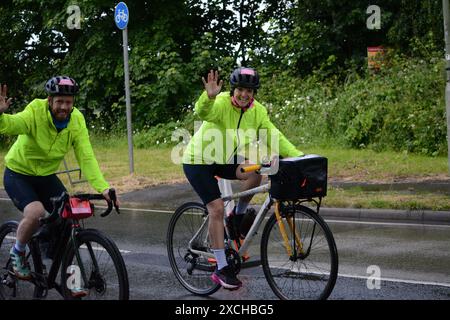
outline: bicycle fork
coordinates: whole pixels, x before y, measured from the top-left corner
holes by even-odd
[[[301,257],[306,257],[304,252],[303,243],[300,236],[298,232],[295,228],[295,222],[293,218],[287,215],[285,215],[286,220],[288,224],[290,230],[294,237],[293,242],[294,242],[293,249],[289,242],[289,238],[281,215],[279,210],[280,202],[277,201],[275,207],[275,215],[283,241],[285,249],[290,258],[296,260],[298,256],[298,251]],[[309,248],[308,251],[309,254]]]
[[[76,236],[77,234],[78,225],[74,225],[72,229],[71,236],[71,240],[73,244],[76,258],[81,275],[87,289],[90,289],[90,283],[85,270],[83,261],[82,261],[79,249],[77,238]],[[98,272],[99,268],[93,249],[90,243],[86,242],[86,246],[88,250],[89,254],[90,257],[94,267],[94,272]]]

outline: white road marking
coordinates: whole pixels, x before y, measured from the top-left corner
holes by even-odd
[[[357,224],[370,225],[398,226],[403,226],[426,227],[433,227],[446,228],[450,228],[450,225],[440,224],[431,224],[400,222],[385,222],[363,221],[337,220],[331,219],[326,218],[326,216],[321,216],[324,217],[327,223]],[[127,211],[137,211],[159,213],[173,213],[176,211],[164,210],[149,209],[139,208],[133,208],[121,207],[120,210]],[[12,201],[8,198],[0,198],[0,201]],[[102,206],[96,205],[97,208],[106,209],[106,206]]]
[[[106,249],[102,247],[94,247],[91,249],[95,250],[100,251],[106,251]],[[126,254],[131,252],[132,251],[119,249],[120,252]],[[80,248],[87,249],[87,246],[83,244]]]
[[[442,282],[433,282],[425,281],[409,280],[393,278],[379,278],[380,281],[395,282],[413,284],[427,285],[436,286],[441,286],[450,287],[450,283]],[[365,276],[352,275],[346,274],[340,274],[339,272],[338,277],[350,278],[363,279],[367,280],[368,278],[373,279],[373,278]]]
[[[362,221],[356,221],[338,220],[328,219],[324,218],[327,223],[331,223],[352,224],[372,225],[391,226],[404,226],[425,227],[433,227],[446,228],[450,228],[450,225],[436,224],[428,224],[416,223],[394,222],[384,222]]]
[[[130,253],[133,252],[129,250],[119,249],[120,252],[124,254]],[[105,251],[107,250],[101,247],[94,247],[93,250],[101,251]],[[10,236],[6,236],[5,238],[9,240],[16,240],[16,237]],[[79,248],[87,249],[86,245],[83,245]]]

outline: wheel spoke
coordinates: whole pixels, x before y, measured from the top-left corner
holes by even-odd
[[[263,233],[262,240],[262,250],[261,254],[264,273],[275,294],[282,299],[323,299],[327,298],[334,286],[337,274],[337,252],[332,234],[328,227],[320,216],[310,209],[302,206],[296,206],[294,217],[295,224],[283,235],[274,217],[270,219]],[[293,244],[300,239],[304,254],[297,253],[297,257],[287,256],[285,248],[285,238],[287,234],[290,243]]]
[[[192,252],[191,249],[201,251],[205,251],[209,250],[209,245],[207,229],[207,216],[203,205],[194,203],[189,203],[176,210],[169,224],[169,228],[167,234],[167,245],[169,260],[175,275],[181,284],[189,291],[195,294],[202,295],[208,295],[217,291],[220,287],[211,281],[211,275],[215,268],[215,264],[208,261],[207,257]]]
[[[81,259],[82,267],[79,262],[72,247],[63,264],[66,269],[70,266],[77,266],[76,270],[80,272],[84,271],[88,283],[84,282],[82,275],[78,275],[78,278],[69,278],[64,269],[63,280],[64,290],[66,297],[71,298],[71,292],[66,284],[69,279],[68,285],[72,288],[75,286],[90,290],[88,294],[84,299],[98,300],[113,300],[128,299],[129,292],[128,283],[128,278],[123,259],[119,251],[115,245],[103,235],[97,231],[91,230],[84,230],[79,233],[77,238],[79,254]]]

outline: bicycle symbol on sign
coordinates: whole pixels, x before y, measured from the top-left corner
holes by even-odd
[[[126,11],[124,10],[118,10],[118,14],[115,17],[116,23],[120,23],[122,21],[126,23],[128,22],[128,14],[124,12]]]

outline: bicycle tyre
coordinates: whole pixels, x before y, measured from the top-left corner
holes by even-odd
[[[196,202],[190,202],[182,205],[175,211],[169,223],[166,240],[169,262],[176,277],[183,287],[193,294],[204,296],[211,295],[220,289],[220,285],[216,284],[211,280],[211,276],[215,268],[215,264],[210,263],[203,257],[193,255],[188,249],[189,243],[194,236],[198,231],[207,218],[207,212],[204,205]],[[203,243],[199,244],[199,248],[209,250],[209,242],[207,238],[207,234],[201,234],[198,238],[203,240]]]
[[[129,300],[129,283],[127,271],[122,255],[114,242],[105,235],[99,231],[94,229],[86,229],[79,232],[76,237],[77,244],[88,280],[88,284],[84,283],[83,277],[80,276],[81,285],[85,288],[89,289],[89,294],[82,299],[105,300]],[[67,270],[69,266],[78,265],[78,263],[72,241],[70,241],[65,253],[62,264],[61,275],[61,285],[64,298],[69,300],[73,298],[71,292],[68,287],[68,280],[72,281],[68,275]],[[88,249],[88,244],[92,247],[100,273],[96,272],[94,263]],[[107,258],[107,262],[100,264],[100,258]]]
[[[11,270],[11,262],[9,256],[9,251],[15,243],[16,234],[19,223],[16,221],[9,221],[0,226],[0,300],[16,300],[37,299],[42,297],[43,289],[37,286],[31,281],[18,280],[13,277],[8,278],[12,281],[13,288],[8,286],[2,281],[7,280],[8,274]],[[28,261],[30,265],[30,269],[32,273],[42,274],[43,270],[41,262],[38,256],[40,253],[35,252],[36,249],[32,246],[31,248],[27,245],[26,253]]]
[[[301,205],[295,205],[295,229],[300,235],[306,253],[310,250],[306,257],[290,258],[286,251],[275,214],[270,217],[263,231],[261,242],[261,257],[264,274],[273,292],[282,300],[296,300],[300,299],[323,300],[328,298],[334,287],[338,272],[338,253],[332,232],[321,216],[309,208]],[[293,233],[287,225],[286,218],[282,212],[282,219],[285,224],[290,244],[293,245]]]

